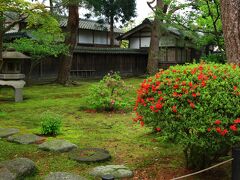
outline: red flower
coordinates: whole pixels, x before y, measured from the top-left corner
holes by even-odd
[[[225,129],[219,133],[223,136],[225,136],[228,132],[228,130]]]
[[[216,128],[216,132],[221,133],[221,129],[222,128],[218,127]]]
[[[205,87],[206,86],[206,82],[204,81],[202,81],[201,84],[202,87]]]
[[[177,97],[178,95],[178,93],[177,92],[173,92],[173,97]]]
[[[161,128],[157,127],[156,130],[158,132],[162,131],[161,130]]]
[[[154,106],[150,106],[150,108],[153,112],[154,110]]]
[[[200,80],[204,79],[204,75],[202,74],[201,73],[198,77],[198,80]]]
[[[214,75],[213,78],[214,80],[217,79],[217,76]]]
[[[240,118],[235,120],[234,121],[235,124],[240,124]]]
[[[211,128],[208,128],[207,131],[210,132],[211,130]]]
[[[174,89],[178,89],[179,87],[178,83],[177,85],[176,83],[173,87]]]
[[[234,91],[237,91],[237,86],[234,86]]]
[[[172,109],[173,112],[176,113],[177,113],[177,106],[173,106]]]
[[[192,87],[193,85],[193,83],[191,82],[189,82],[189,86]]]
[[[142,121],[140,121],[140,125],[143,127],[144,126],[144,122]]]
[[[164,104],[158,103],[156,105],[157,110],[158,109],[162,109],[163,105]]]
[[[216,125],[220,125],[221,124],[221,120],[216,120],[215,123]]]
[[[237,129],[236,124],[231,126],[230,125],[230,129],[233,131],[237,131]]]
[[[195,104],[191,102],[190,105],[190,107],[194,109],[195,108]]]
[[[196,93],[192,93],[192,96],[195,97],[198,95]]]
[[[182,86],[185,86],[186,84],[186,82],[184,80],[182,83]]]

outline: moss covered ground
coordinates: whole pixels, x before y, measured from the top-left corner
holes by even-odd
[[[79,85],[70,87],[64,87],[56,84],[42,85],[36,85],[24,88],[24,103],[13,103],[13,90],[6,88],[0,89],[0,127],[11,127],[20,129],[21,133],[32,133],[36,134],[40,133],[40,122],[39,117],[43,112],[48,111],[54,112],[63,116],[63,125],[61,134],[54,138],[64,139],[76,144],[81,148],[93,147],[102,148],[109,150],[112,156],[111,160],[105,163],[93,164],[78,163],[68,159],[67,153],[58,153],[46,152],[39,150],[36,145],[21,145],[10,143],[4,140],[0,140],[0,161],[11,159],[18,157],[26,157],[31,159],[36,163],[38,170],[30,179],[41,179],[50,172],[60,171],[76,173],[90,179],[92,178],[87,174],[91,169],[99,165],[116,164],[124,164],[135,171],[135,175],[134,179],[167,179],[171,177],[181,175],[187,172],[184,168],[184,161],[181,148],[173,144],[162,143],[157,140],[157,134],[152,133],[152,130],[146,127],[142,127],[132,121],[133,112],[123,112],[107,113],[109,112],[98,113],[84,110],[88,94],[88,90],[91,85],[97,83],[97,81],[79,81]],[[132,86],[128,94],[133,103],[136,95],[136,90],[143,79],[139,78],[128,78],[125,82]]]

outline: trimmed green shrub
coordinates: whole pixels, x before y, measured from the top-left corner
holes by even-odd
[[[136,116],[135,121],[140,122],[142,126],[145,125],[152,127],[156,130],[162,132],[160,133],[162,139],[182,145],[186,159],[188,168],[202,168],[208,166],[222,156],[226,155],[234,144],[240,140],[239,128],[240,108],[240,70],[239,66],[233,65],[209,64],[196,64],[170,67],[168,70],[162,70],[154,76],[143,81],[139,90],[135,106]],[[221,123],[217,122],[215,121],[220,119]]]
[[[98,111],[110,111],[124,109],[128,107],[129,106],[129,102],[125,95],[126,95],[128,87],[127,87],[119,74],[119,73],[114,72],[116,73],[110,73],[104,76],[102,80],[96,85],[92,86],[89,91],[89,97],[87,98],[87,102],[92,110],[93,109],[94,109]]]
[[[46,112],[42,114],[40,119],[41,121],[41,133],[44,135],[50,135],[50,136],[59,134],[61,129],[62,123],[62,117],[60,115],[50,112]]]

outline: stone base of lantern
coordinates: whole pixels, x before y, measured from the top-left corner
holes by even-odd
[[[23,100],[23,95],[22,90],[26,83],[24,82],[26,81],[20,80],[0,80],[0,86],[9,86],[14,88],[15,92],[15,102],[22,102]]]

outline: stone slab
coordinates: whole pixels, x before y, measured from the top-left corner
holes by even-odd
[[[0,163],[0,167],[3,167],[5,170],[3,172],[5,171],[6,173],[6,168],[10,174],[6,174],[4,175],[9,175],[11,174],[15,179],[23,179],[28,176],[33,174],[36,170],[36,168],[35,164],[32,160],[25,158],[18,158],[11,160],[2,162]]]
[[[73,150],[71,149],[77,148],[77,145],[74,144],[64,140],[57,139],[57,140],[48,141],[43,143],[38,146],[40,150],[41,149],[47,151],[63,152],[67,152]]]
[[[0,139],[2,136],[2,138],[10,136],[15,134],[19,132],[19,130],[14,128],[0,128]]]
[[[43,140],[45,138],[32,134],[25,134],[23,135],[14,135],[7,138],[8,141],[17,143],[22,144],[31,144],[39,142]]]
[[[53,172],[51,173],[47,176],[43,179],[45,180],[87,180],[87,179],[75,174],[63,172]]]
[[[17,177],[6,168],[4,167],[0,167],[0,180],[15,180],[16,178]]]
[[[110,153],[107,150],[98,148],[85,148],[81,149],[76,149],[69,153],[69,158],[78,162],[84,162],[88,163],[97,162],[101,162],[109,160],[111,157]]]
[[[133,177],[133,173],[130,169],[123,165],[107,165],[105,166],[99,166],[93,169],[90,173],[90,175],[94,176],[95,177],[101,177],[105,175],[111,175],[115,177],[113,178],[129,178]]]
[[[0,79],[3,80],[18,80],[26,78],[25,77],[25,75],[23,74],[0,74]]]
[[[4,86],[10,86],[15,88],[16,89],[23,88],[25,85],[26,84],[25,81],[21,80],[11,80],[13,81],[9,80],[10,81],[6,80],[0,80],[0,87],[1,85]]]

